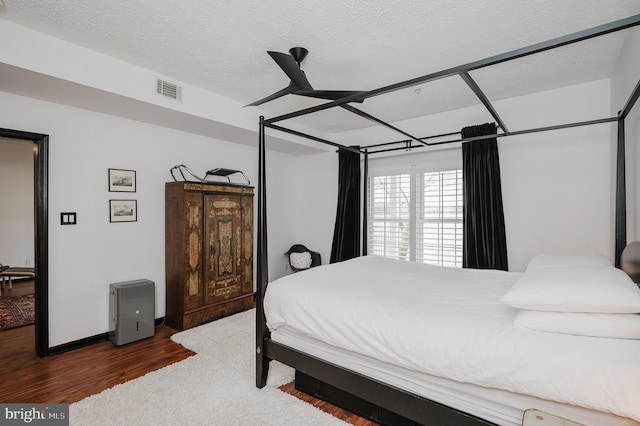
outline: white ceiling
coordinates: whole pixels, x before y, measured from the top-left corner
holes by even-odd
[[[248,104],[289,85],[288,78],[265,52],[270,49],[286,53],[292,46],[304,46],[310,53],[301,66],[315,89],[350,90],[371,90],[640,13],[640,0],[440,0],[272,0],[268,1],[186,0],[4,0],[5,6],[0,6],[0,17],[148,69],[172,79],[199,87]],[[626,32],[618,33],[470,73],[489,98],[495,100],[602,78],[610,76]],[[387,122],[478,104],[478,100],[459,77],[453,77],[366,100],[359,108]],[[368,121],[338,109],[295,119],[300,123],[330,133],[372,125]],[[288,95],[259,107],[269,117],[324,102],[292,95]]]

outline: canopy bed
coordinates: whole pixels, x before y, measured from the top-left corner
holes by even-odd
[[[256,385],[264,387],[270,360],[277,360],[296,368],[296,379],[311,392],[366,414],[383,423],[457,425],[520,424],[529,415],[542,422],[546,413],[580,423],[630,425],[640,421],[640,389],[638,382],[640,345],[638,305],[640,291],[619,267],[626,240],[625,163],[625,121],[640,95],[640,80],[617,116],[511,132],[471,76],[471,71],[640,25],[638,15],[371,91],[355,92],[336,100],[269,119],[260,118],[259,149],[256,346]],[[585,256],[533,259],[524,274],[493,270],[453,269],[366,256],[366,212],[362,226],[362,257],[315,268],[268,283],[267,248],[265,128],[271,128],[362,155],[366,182],[368,156],[379,153],[420,148],[437,144],[465,142],[614,122],[618,125],[615,232],[615,266],[603,258]],[[418,138],[349,104],[397,90],[459,74],[485,106],[502,132],[495,134],[434,141],[460,132]],[[359,148],[342,145],[281,126],[279,122],[337,106],[396,131],[409,139]],[[584,282],[586,300],[563,302],[563,282]],[[553,300],[530,301],[529,289],[547,289]],[[637,247],[626,252],[626,262],[639,263]],[[601,281],[611,286],[601,292]],[[383,284],[394,281],[393,289]],[[335,291],[321,291],[329,286]]]

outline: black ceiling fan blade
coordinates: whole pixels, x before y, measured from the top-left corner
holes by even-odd
[[[245,106],[256,106],[273,100],[288,94],[293,93],[298,89],[291,83],[290,85],[283,89],[268,96]]]
[[[366,93],[367,92],[361,91],[350,91],[328,90],[299,90],[293,94],[304,96],[317,98],[331,100],[336,100],[344,98],[349,96]],[[352,101],[353,102],[362,103],[363,99]]]
[[[291,55],[272,51],[267,52],[290,79],[295,86],[301,90],[313,90],[311,85],[295,60]]]

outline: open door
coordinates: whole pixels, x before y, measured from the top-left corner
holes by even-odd
[[[49,355],[48,308],[48,135],[0,128],[0,137],[13,139],[33,144],[34,148],[34,220],[34,241],[35,260],[34,264],[36,276],[35,281],[35,349],[38,356],[43,357]]]

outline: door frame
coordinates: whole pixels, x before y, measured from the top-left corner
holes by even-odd
[[[34,144],[34,216],[35,279],[34,283],[35,301],[35,350],[39,357],[49,356],[48,277],[48,148],[48,135],[23,131],[0,128],[0,137],[20,140]]]

